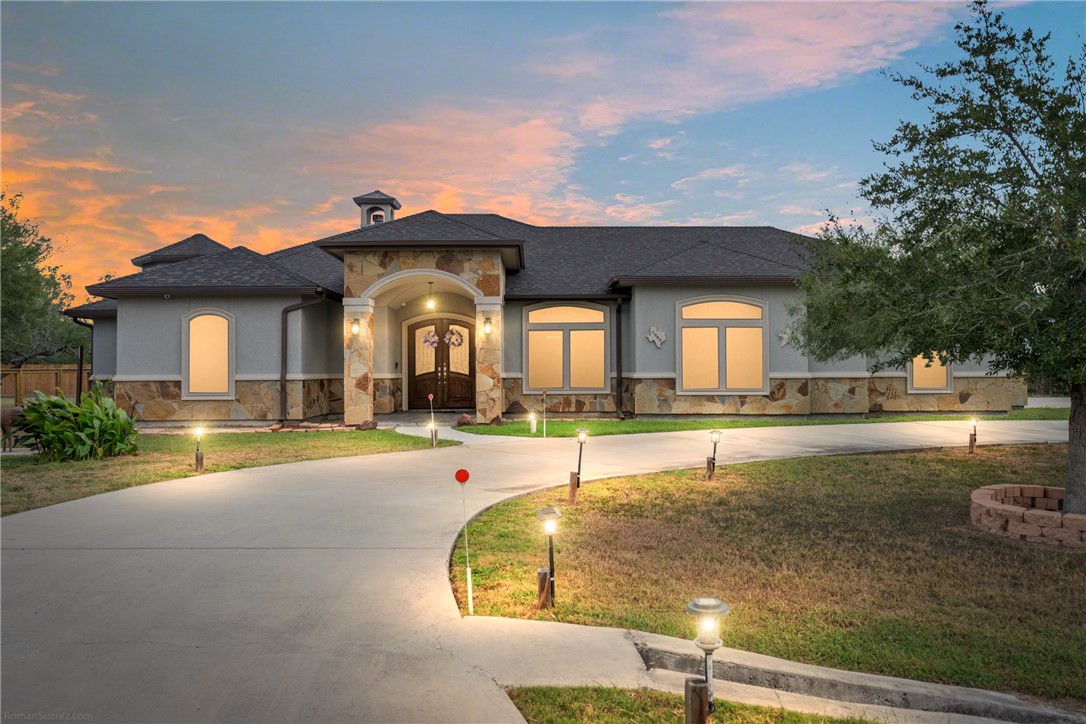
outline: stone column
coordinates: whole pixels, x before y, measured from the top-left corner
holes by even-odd
[[[358,425],[374,420],[373,383],[374,349],[374,316],[372,304],[351,304],[344,307],[344,416],[346,425]],[[352,326],[356,320],[359,325],[359,334],[352,334]]]
[[[497,303],[476,303],[476,416],[478,424],[487,424],[496,418],[500,418],[504,409],[501,373],[502,351],[502,305]],[[491,322],[491,332],[488,336],[484,331],[487,317]]]

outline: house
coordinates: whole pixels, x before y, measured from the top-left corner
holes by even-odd
[[[543,408],[553,412],[631,414],[805,414],[922,411],[1008,410],[1025,404],[1026,390],[1021,380],[991,374],[985,363],[948,368],[919,358],[906,369],[873,374],[863,357],[827,364],[810,359],[794,347],[788,305],[800,301],[794,281],[803,268],[795,234],[770,227],[543,227],[492,214],[448,214],[431,210],[397,219],[398,200],[377,191],[354,198],[362,217],[356,229],[268,254],[224,246],[199,234],[131,260],[141,271],[87,287],[104,300],[67,310],[70,316],[94,321],[93,377],[111,383],[118,403],[144,420],[295,420],[342,414],[349,425],[370,421],[378,414],[429,407],[430,394],[437,409],[473,409],[479,423]]]

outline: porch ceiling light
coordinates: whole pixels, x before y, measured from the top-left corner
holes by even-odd
[[[436,305],[433,297],[433,293],[432,289],[433,285],[433,282],[429,282],[429,291],[428,298],[426,304],[426,308],[432,310],[434,309]]]

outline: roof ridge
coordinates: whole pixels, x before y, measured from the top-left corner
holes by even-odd
[[[498,240],[508,241],[509,240],[515,240],[508,237],[500,236],[488,230],[454,218],[450,215],[435,211],[434,212],[443,218],[453,222],[486,234]]]
[[[239,245],[230,251],[236,251],[241,250],[272,265],[285,272],[296,279],[306,283],[323,289],[324,285],[301,274],[283,264],[269,255],[261,254],[242,245]]]

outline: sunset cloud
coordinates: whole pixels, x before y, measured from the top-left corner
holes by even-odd
[[[702,184],[718,181],[734,181],[737,186],[741,187],[749,183],[752,172],[744,163],[729,166],[708,168],[696,174],[676,180],[670,184],[672,188],[688,191]]]

